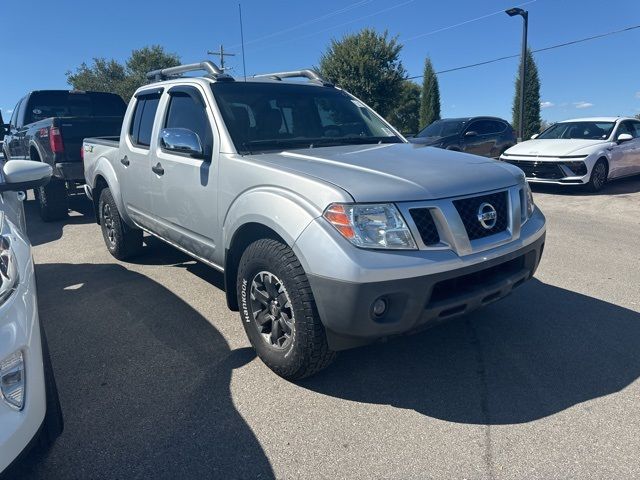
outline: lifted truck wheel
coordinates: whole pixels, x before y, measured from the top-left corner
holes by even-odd
[[[249,245],[242,256],[238,270],[237,291],[240,313],[246,333],[252,345],[263,362],[275,373],[288,380],[296,380],[312,375],[328,366],[337,355],[329,349],[325,331],[320,319],[306,275],[294,252],[286,245],[274,239],[261,239]]]
[[[35,194],[38,201],[40,215],[43,221],[47,222],[64,219],[68,214],[68,196],[65,181],[56,178],[52,178],[47,184],[36,189]]]
[[[101,191],[98,208],[99,220],[104,240],[109,251],[117,260],[125,260],[134,256],[140,252],[143,242],[143,234],[142,230],[131,228],[124,222],[120,215],[109,188],[105,188]]]

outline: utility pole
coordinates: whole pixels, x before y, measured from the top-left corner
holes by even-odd
[[[510,17],[521,16],[523,19],[522,47],[521,60],[520,85],[519,126],[518,137],[517,141],[520,142],[524,140],[524,113],[525,109],[524,104],[525,98],[525,80],[527,65],[526,66],[527,52],[528,17],[528,12],[520,8],[512,8],[505,11]]]
[[[207,54],[212,55],[216,55],[220,57],[220,66],[221,70],[225,71],[225,57],[230,56],[234,56],[237,54],[233,53],[229,53],[224,51],[224,46],[220,44],[219,51],[207,51]]]

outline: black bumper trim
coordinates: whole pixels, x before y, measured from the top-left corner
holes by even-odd
[[[541,258],[545,237],[544,233],[539,239],[527,246],[498,258],[472,266],[441,273],[412,278],[368,283],[352,283],[312,275],[308,276],[321,319],[326,329],[330,348],[334,350],[342,350],[369,343],[381,338],[397,335],[421,329],[472,311],[506,296],[533,276]],[[371,314],[371,304],[381,296],[387,301],[388,310],[381,318],[373,318]]]

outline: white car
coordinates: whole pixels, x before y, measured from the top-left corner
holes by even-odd
[[[515,145],[504,152],[500,159],[521,168],[529,182],[550,183],[568,185],[586,185],[592,191],[599,191],[608,180],[616,179],[632,175],[640,174],[640,121],[634,118],[612,117],[600,117],[568,120],[554,124],[539,135],[534,135],[531,140]]]
[[[63,425],[60,406],[43,330],[39,320],[35,277],[30,243],[27,237],[22,203],[26,190],[46,184],[49,180],[52,170],[49,165],[38,162],[21,160],[4,161],[0,173],[0,476],[24,452],[36,442],[45,448],[61,433]]]

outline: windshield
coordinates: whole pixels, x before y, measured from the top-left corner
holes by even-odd
[[[537,137],[539,139],[576,139],[599,140],[604,140],[609,137],[616,123],[610,122],[576,121],[578,122],[564,122],[558,123],[550,127]]]
[[[437,120],[428,126],[416,135],[418,137],[444,137],[459,134],[462,130],[467,122],[466,120]]]
[[[111,93],[95,92],[43,91],[33,93],[30,97],[26,124],[51,117],[78,117],[85,116],[89,117],[106,116],[124,116],[126,105],[120,96]]]
[[[314,148],[343,145],[389,143],[401,143],[401,139],[367,107],[344,92],[336,89],[299,84],[236,82],[221,82],[212,84],[212,90],[235,146],[239,153],[253,153],[269,150],[281,150],[299,148]]]

